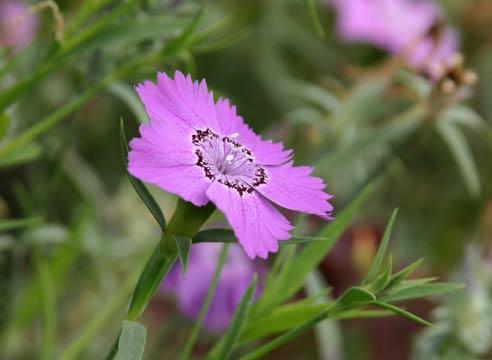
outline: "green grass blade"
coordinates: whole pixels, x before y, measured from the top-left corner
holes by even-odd
[[[0,232],[10,231],[11,230],[15,230],[27,227],[31,227],[40,224],[42,219],[41,217],[30,217],[32,218],[18,219],[0,219]]]
[[[236,308],[234,315],[228,330],[223,340],[223,343],[220,349],[219,356],[216,358],[220,360],[225,360],[229,359],[240,336],[242,332],[248,316],[254,294],[255,294],[257,282],[257,276],[255,274],[247,289],[243,295],[239,304]]]
[[[214,274],[203,303],[200,309],[199,314],[195,322],[189,337],[180,355],[179,360],[186,360],[190,358],[192,350],[200,331],[208,311],[217,287],[220,277],[221,272],[227,256],[228,244],[224,244],[219,255],[219,256]]]
[[[138,179],[134,177],[127,172],[128,177],[130,182],[137,193],[152,214],[154,218],[157,222],[163,231],[165,231],[166,225],[165,219],[161,210],[157,202],[150,193],[143,183]],[[128,143],[126,137],[125,129],[123,120],[121,118],[120,123],[120,135],[123,158],[125,169],[127,168],[128,150]]]
[[[379,247],[370,269],[367,275],[362,282],[362,286],[363,285],[367,284],[375,280],[378,275],[381,266],[383,262],[391,235],[393,227],[398,211],[396,208],[393,212],[385,230],[382,241]]]
[[[388,310],[400,316],[401,316],[425,326],[434,327],[434,325],[419,317],[405,310],[390,304],[380,301],[375,301],[371,304],[373,304],[386,310]]]

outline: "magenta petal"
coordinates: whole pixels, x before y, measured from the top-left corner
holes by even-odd
[[[328,201],[333,197],[323,191],[325,185],[321,179],[310,175],[312,168],[306,167],[294,167],[290,163],[282,166],[266,167],[268,178],[267,184],[258,187],[257,191],[273,202],[287,209],[298,211],[320,216],[326,218],[330,218],[333,207]]]
[[[241,196],[238,192],[219,183],[215,182],[207,189],[206,193],[209,198],[224,214],[232,228],[241,245],[250,258],[254,258],[258,256],[262,258],[266,258],[269,252],[276,252],[278,249],[278,240],[287,240],[290,236],[289,232],[292,228],[287,219],[266,200],[259,194],[255,192],[250,193],[246,193]]]

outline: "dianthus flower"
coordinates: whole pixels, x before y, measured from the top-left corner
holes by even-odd
[[[199,83],[177,71],[173,80],[163,73],[157,75],[157,84],[147,81],[137,86],[136,90],[151,121],[139,127],[141,137],[131,140],[130,146],[128,170],[134,176],[144,181],[152,183],[198,206],[206,205],[210,201],[223,213],[248,256],[266,258],[269,252],[277,252],[278,241],[289,239],[292,227],[288,220],[274,207],[272,203],[287,209],[317,215],[328,220],[334,207],[327,201],[332,197],[323,191],[325,185],[321,179],[310,175],[313,169],[309,167],[295,167],[292,162],[293,152],[285,149],[281,144],[263,140],[248,127],[227,100],[222,98],[215,102],[204,80]]]
[[[249,259],[238,245],[231,245],[228,250],[227,256],[221,272],[215,293],[204,321],[204,327],[211,331],[220,331],[226,328],[233,315],[235,310],[255,273],[258,274],[258,283],[255,298],[261,293],[264,275],[266,269],[264,264]],[[192,246],[186,276],[183,275],[179,264],[175,264],[161,286],[163,293],[172,294],[176,297],[178,307],[185,316],[191,319],[196,319],[206,295],[216,268],[222,244],[213,243],[200,243]]]
[[[7,47],[14,47],[18,49],[22,48],[28,45],[34,36],[37,28],[37,18],[34,14],[30,12],[28,7],[23,3],[17,0],[0,0],[0,45]]]
[[[340,38],[348,42],[363,42],[371,44],[393,54],[403,55],[409,65],[415,68],[432,74],[437,67],[447,58],[455,53],[457,49],[457,37],[455,31],[450,27],[444,27],[441,23],[441,11],[434,2],[425,0],[331,0],[337,12],[337,31]]]

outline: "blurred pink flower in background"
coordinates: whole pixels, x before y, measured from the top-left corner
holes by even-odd
[[[211,331],[219,331],[226,328],[233,315],[235,310],[255,273],[259,274],[259,280],[256,293],[256,298],[260,293],[266,268],[264,264],[257,261],[250,260],[238,245],[230,245],[228,252],[219,280],[217,288],[204,321],[204,326]],[[175,264],[161,286],[161,290],[165,293],[175,295],[180,311],[187,317],[193,320],[197,317],[210,285],[217,263],[222,244],[214,243],[193,244],[191,251],[187,273],[184,277],[179,264]]]
[[[0,45],[4,47],[12,47],[19,49],[26,47],[31,41],[35,35],[37,27],[37,17],[31,12],[26,4],[17,0],[0,0]]]
[[[331,0],[337,14],[337,32],[339,37],[346,42],[361,42],[371,44],[392,54],[402,55],[410,66],[433,77],[439,75],[437,70],[442,62],[457,51],[458,45],[456,32],[450,26],[444,27],[441,23],[442,15],[441,10],[433,1],[419,0]]]

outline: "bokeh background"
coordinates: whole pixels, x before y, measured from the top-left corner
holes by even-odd
[[[103,358],[122,322],[127,301],[143,265],[159,236],[159,229],[128,182],[120,147],[119,124],[123,118],[129,138],[137,134],[138,124],[147,118],[132,86],[145,79],[154,79],[158,70],[173,73],[176,68],[206,81],[216,96],[228,96],[248,123],[257,131],[294,149],[296,163],[312,164],[327,183],[337,209],[342,209],[362,187],[373,181],[376,190],[361,213],[319,268],[335,296],[361,279],[368,269],[391,211],[397,206],[400,211],[391,247],[397,269],[425,257],[421,275],[466,283],[465,289],[452,295],[408,303],[407,308],[439,325],[437,329],[426,329],[400,318],[369,319],[334,322],[325,346],[337,349],[338,359],[492,359],[492,32],[492,2],[488,0],[441,0],[444,21],[456,28],[466,69],[474,70],[479,81],[449,94],[391,55],[368,44],[343,42],[335,32],[337,14],[327,1],[315,2],[315,12],[301,0],[209,1],[189,1],[90,1],[25,2],[33,19],[32,40],[20,39],[14,47],[7,45],[4,26],[0,50],[0,244],[0,359],[68,358],[93,359]],[[172,298],[160,293],[152,301],[142,319],[149,332],[145,359],[173,359],[190,329],[190,321],[178,313]],[[269,359],[323,359],[315,334],[311,331],[269,355]],[[176,198],[150,186],[167,219],[172,213]],[[214,333],[201,335],[196,358],[213,343]],[[7,155],[2,156],[2,148],[27,131],[23,141]],[[307,218],[299,232],[309,235],[319,220]],[[223,222],[219,214],[212,221]]]

